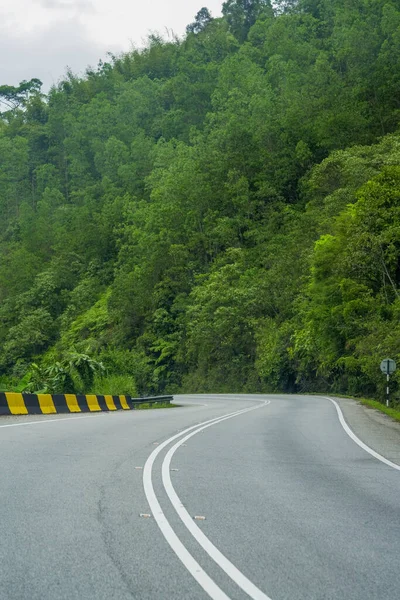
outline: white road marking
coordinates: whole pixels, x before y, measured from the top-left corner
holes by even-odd
[[[239,415],[238,414],[219,418],[221,419],[205,425],[184,437],[175,444],[167,453],[162,465],[162,479],[164,487],[170,500],[178,515],[186,527],[199,544],[221,569],[249,596],[254,600],[272,600],[255,585],[225,556],[218,549],[195,523],[178,496],[172,484],[169,471],[172,458],[177,449],[187,440],[208,428],[221,422]],[[260,408],[259,406],[246,409],[239,414]],[[266,401],[262,406],[270,404],[270,401]]]
[[[154,518],[164,537],[179,559],[189,572],[209,596],[214,600],[231,600],[202,568],[199,564],[189,552],[175,533],[161,508],[154,491],[152,480],[152,470],[155,459],[165,446],[183,434],[178,433],[173,436],[158,446],[150,455],[145,464],[143,475],[143,483],[145,494]],[[199,426],[195,425],[183,431],[183,433]]]
[[[343,413],[339,405],[336,401],[329,397],[324,397],[333,403],[336,409],[340,423],[345,431],[352,440],[364,450],[378,460],[390,467],[400,471],[400,466],[381,455],[368,446],[358,438],[355,434],[350,428],[345,421]]]
[[[14,427],[40,424],[54,422],[56,423],[61,422],[68,420],[78,420],[82,419],[98,417],[102,417],[109,413],[103,412],[100,414],[94,414],[94,413],[83,415],[79,415],[68,417],[56,419],[38,419],[37,421],[27,422],[15,423],[0,425],[0,428]],[[6,416],[12,416],[11,414]]]
[[[153,515],[160,529],[169,545],[193,577],[213,600],[231,600],[217,585],[201,567],[185,547],[172,528],[162,510],[154,491],[152,480],[152,471],[155,459],[162,450],[169,444],[186,433],[195,430],[194,434],[206,427],[220,422],[224,420],[238,416],[245,413],[265,406],[268,402],[263,402],[262,404],[230,413],[204,422],[199,425],[194,425],[180,432],[169,438],[157,447],[151,454],[147,460],[144,468],[143,477],[143,484],[146,497]],[[256,597],[265,600],[271,600],[266,595]],[[220,555],[228,562],[229,562],[222,554]],[[238,570],[237,571],[240,575],[246,579]],[[206,538],[207,542],[212,543]],[[198,537],[195,536],[198,542]],[[201,532],[201,530],[195,526]]]

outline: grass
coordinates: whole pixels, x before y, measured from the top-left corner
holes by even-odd
[[[395,420],[395,421],[400,422],[400,407],[398,408],[386,407],[386,405],[379,402],[375,400],[360,398],[356,398],[360,403],[366,406],[380,411],[386,414]]]
[[[136,408],[136,410],[160,409],[163,408],[176,408],[178,405],[170,403],[165,402],[162,402],[154,404],[147,403],[139,404]]]
[[[112,374],[113,375],[101,376],[97,375],[94,380],[92,388],[88,393],[100,395],[128,395],[132,397],[137,396],[137,392],[134,378],[128,375]]]

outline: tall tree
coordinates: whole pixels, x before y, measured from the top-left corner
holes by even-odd
[[[186,29],[187,33],[193,33],[197,34],[204,30],[205,27],[212,21],[212,17],[208,8],[204,7],[195,15],[195,21],[187,26]]]
[[[24,80],[18,86],[0,85],[0,107],[2,103],[10,111],[25,105],[30,95],[36,95],[40,93],[42,83],[38,78],[34,78],[29,81]]]
[[[232,32],[239,41],[242,42],[246,39],[250,29],[255,23],[258,17],[263,14],[271,15],[273,12],[272,5],[270,0],[228,0],[223,3],[222,12],[228,23]]]

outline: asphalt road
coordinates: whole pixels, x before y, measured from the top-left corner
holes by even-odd
[[[335,405],[326,398],[299,396],[203,396],[178,397],[184,408],[70,416],[5,417],[0,419],[0,600],[207,600],[245,599],[266,600],[393,600],[400,598],[400,467],[400,431],[376,419],[370,424],[362,409],[349,401],[340,401],[346,420],[361,440],[390,461],[387,465],[353,440],[340,423]]]

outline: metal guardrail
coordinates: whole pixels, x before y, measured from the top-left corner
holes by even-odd
[[[170,404],[173,400],[173,396],[155,396],[157,397],[135,398],[130,398],[130,402],[132,403],[134,409],[136,406],[140,406],[142,404],[166,404],[164,403]]]

